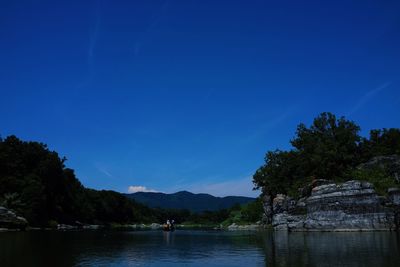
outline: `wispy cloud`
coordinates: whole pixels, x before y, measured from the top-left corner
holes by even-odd
[[[160,192],[152,189],[150,189],[146,188],[148,187],[142,186],[129,186],[127,192],[128,190],[128,193],[146,192]]]
[[[88,50],[88,63],[89,65],[93,64],[93,60],[95,48],[97,41],[100,27],[101,21],[101,9],[99,5],[98,6],[96,15],[96,19],[94,27],[91,33],[90,38]]]
[[[347,115],[348,116],[352,115],[358,111],[370,101],[372,100],[374,96],[375,96],[385,89],[389,87],[391,84],[391,82],[386,82],[378,87],[371,90],[367,92],[361,97],[359,98],[357,102],[350,111]]]
[[[114,176],[106,170],[99,168],[98,169],[98,170],[107,176],[111,178],[114,178]]]
[[[252,141],[258,138],[263,136],[268,132],[272,130],[278,126],[286,120],[295,113],[296,110],[298,109],[297,106],[289,106],[286,110],[277,116],[276,116],[263,124],[255,131],[245,139],[244,140],[245,144]]]
[[[94,25],[89,37],[89,44],[87,54],[88,73],[82,82],[81,82],[77,85],[77,89],[84,87],[91,83],[92,80],[94,75],[94,64],[95,50],[98,39],[101,23],[103,6],[105,2],[100,0],[96,2],[96,15]]]
[[[154,13],[151,15],[150,20],[147,26],[144,30],[142,34],[143,35],[138,36],[138,37],[132,48],[134,57],[138,55],[145,44],[147,42],[151,39],[151,33],[157,26],[160,22],[163,16],[166,12],[168,8],[169,4],[169,0],[166,0],[160,7],[159,9],[155,9]]]
[[[102,173],[108,177],[113,178],[115,178],[107,169],[100,164],[99,163],[95,163],[94,165],[97,170]]]

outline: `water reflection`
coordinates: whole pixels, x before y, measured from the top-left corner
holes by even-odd
[[[171,246],[171,240],[173,237],[174,236],[172,232],[166,231],[164,231],[163,234],[164,239],[164,243],[169,246],[170,244]]]
[[[359,232],[325,233],[300,233],[270,232],[264,235],[260,244],[265,253],[265,258],[266,266],[276,267],[283,266],[353,266],[400,266],[400,237],[398,233],[382,232]]]
[[[295,233],[273,232],[229,232],[207,231],[187,231],[165,232],[158,231],[138,232],[34,232],[0,233],[0,266],[178,266],[267,266],[271,267],[292,266],[400,266],[400,239],[398,234],[385,232],[357,233]]]

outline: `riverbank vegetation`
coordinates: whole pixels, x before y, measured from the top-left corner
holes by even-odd
[[[48,226],[60,222],[74,225],[77,221],[94,224],[113,222],[124,223],[131,221],[141,221],[152,215],[152,211],[139,203],[132,202],[119,193],[111,191],[101,190],[101,191],[85,188],[76,177],[74,171],[65,166],[66,159],[61,157],[55,152],[49,150],[45,144],[34,142],[25,142],[14,136],[10,136],[0,141],[0,204],[15,211],[26,218],[32,226]]]
[[[396,178],[392,169],[384,164],[376,164],[371,168],[366,168],[362,165],[374,158],[390,156],[397,160],[400,154],[400,129],[393,129],[371,130],[368,138],[360,136],[360,127],[354,122],[343,117],[339,118],[330,113],[323,113],[315,118],[310,128],[303,124],[298,125],[295,136],[290,142],[293,149],[286,151],[278,150],[266,152],[265,164],[258,169],[252,178],[256,188],[262,188],[268,195],[274,195],[278,193],[287,194],[294,197],[298,196],[300,188],[310,183],[315,179],[325,179],[340,182],[355,179],[365,180],[373,183],[380,194],[384,194],[389,187],[398,186],[399,182]]]
[[[198,213],[182,210],[151,208],[129,199],[121,193],[107,190],[95,190],[84,187],[77,178],[73,170],[65,166],[66,158],[61,158],[56,151],[50,151],[44,143],[22,141],[14,135],[0,140],[0,205],[15,211],[19,215],[25,217],[31,226],[48,227],[55,227],[60,223],[74,225],[90,224],[99,225],[118,225],[144,223],[162,223],[169,219],[173,219],[178,223],[198,225],[214,225],[219,224],[229,219],[246,221],[259,220],[256,213],[260,216],[260,212],[254,210],[255,204],[250,204],[217,211],[209,211]]]

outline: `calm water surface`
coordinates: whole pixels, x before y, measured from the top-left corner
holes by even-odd
[[[10,232],[0,233],[0,266],[131,266],[272,266],[364,266],[368,267],[391,266],[400,266],[400,236],[396,233],[381,232],[359,233],[294,233],[272,232],[232,232],[210,231],[177,231],[173,233],[166,233],[159,231],[114,232],[89,231],[77,232],[63,232],[42,231],[38,232]]]

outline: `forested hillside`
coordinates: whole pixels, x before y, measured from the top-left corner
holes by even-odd
[[[260,206],[253,207],[250,202],[255,199],[238,197],[222,198],[221,206],[211,207],[215,202],[202,203],[203,207],[209,205],[212,211],[196,212],[191,211],[185,207],[179,206],[175,207],[171,206],[160,208],[152,208],[128,198],[123,194],[117,192],[105,190],[101,191],[85,188],[76,177],[73,170],[65,166],[66,159],[61,157],[54,151],[50,151],[44,143],[22,141],[15,136],[10,136],[4,139],[0,139],[0,205],[12,210],[26,218],[31,226],[52,227],[59,223],[70,224],[121,224],[144,223],[162,223],[173,217],[177,223],[185,222],[207,224],[218,224],[228,219],[232,213],[236,213],[242,209],[239,205],[231,206],[236,203],[241,204],[250,203],[243,207],[243,220],[259,220],[257,214],[261,215]],[[207,199],[214,197],[207,195]],[[258,209],[255,216],[254,209]]]
[[[87,223],[108,223],[113,222],[118,223],[152,221],[152,210],[142,205],[129,200],[121,194],[113,191],[99,191],[85,188],[76,177],[72,169],[66,168],[65,163],[66,159],[61,157],[55,152],[49,150],[45,144],[34,142],[28,142],[22,141],[15,136],[10,136],[0,141],[0,205],[8,207],[26,218],[31,225],[41,226],[52,225],[58,222],[69,223],[73,224],[77,221]]]
[[[185,209],[194,212],[215,211],[223,209],[228,209],[232,207],[236,204],[246,204],[255,201],[255,198],[237,196],[217,197],[207,194],[196,194],[185,191],[182,191],[171,194],[148,192],[139,192],[125,195],[129,198],[153,208],[176,209]]]

